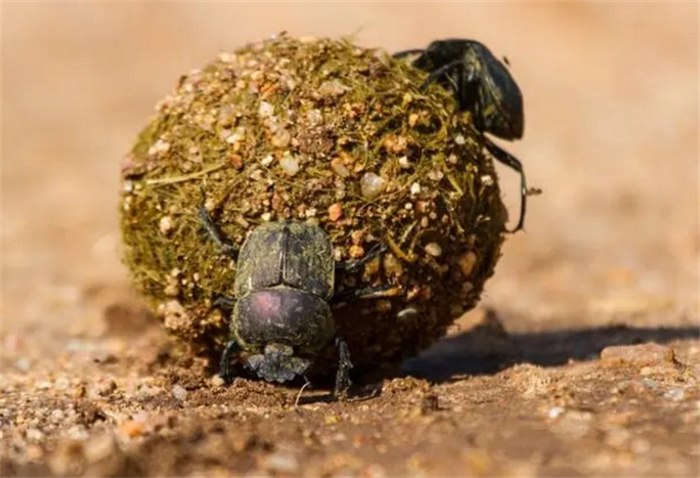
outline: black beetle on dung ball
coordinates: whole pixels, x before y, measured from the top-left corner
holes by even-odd
[[[453,90],[460,109],[472,113],[475,126],[478,130],[508,140],[519,139],[523,136],[524,122],[523,101],[520,89],[506,67],[492,53],[487,47],[477,41],[464,39],[449,39],[435,41],[429,44],[427,48],[402,51],[394,54],[394,58],[403,58],[412,55],[420,55],[411,62],[416,68],[429,72],[429,76],[423,84],[422,88],[435,81]],[[521,162],[484,136],[484,146],[498,160],[518,172],[521,178],[521,207],[519,219],[516,226],[509,232],[516,232],[523,229],[528,191],[524,171]]]

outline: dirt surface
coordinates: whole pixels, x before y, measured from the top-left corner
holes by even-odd
[[[700,359],[698,280],[698,8],[696,3],[454,4],[268,4],[2,3],[2,335],[0,417],[1,475],[312,475],[316,476],[495,475],[697,476],[699,469]],[[543,187],[544,195],[531,199],[525,232],[511,236],[478,308],[460,319],[447,338],[404,366],[405,376],[357,383],[349,402],[333,402],[321,387],[300,391],[242,379],[224,387],[203,363],[180,355],[132,291],[120,260],[116,207],[119,162],[158,101],[174,86],[179,74],[209,61],[216,53],[284,29],[296,35],[357,35],[358,43],[395,50],[420,46],[435,38],[474,37],[508,57],[526,100],[526,139],[504,146],[524,161],[530,185]],[[517,211],[517,176],[499,168],[508,206]]]

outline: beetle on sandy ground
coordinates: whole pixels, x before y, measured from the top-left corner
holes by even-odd
[[[244,365],[259,377],[268,381],[287,382],[298,376],[303,377],[312,366],[315,357],[334,340],[338,355],[335,391],[337,396],[345,395],[350,385],[349,371],[352,367],[348,345],[338,333],[329,303],[357,299],[372,298],[394,287],[384,286],[353,290],[336,295],[335,272],[339,269],[347,271],[361,266],[385,250],[382,246],[376,247],[358,261],[341,264],[334,262],[332,242],[319,226],[292,220],[263,223],[250,233],[239,250],[220,231],[205,208],[201,207],[198,212],[204,228],[220,250],[238,262],[234,286],[234,297],[221,297],[215,301],[216,306],[233,311],[231,317],[231,338],[221,355],[220,374],[227,383],[234,376],[230,360],[245,351]]]
[[[471,112],[475,126],[481,133],[489,133],[507,140],[519,139],[523,136],[524,122],[523,101],[520,89],[504,64],[499,61],[486,46],[474,40],[458,39],[449,39],[431,42],[426,49],[415,49],[398,52],[393,55],[396,59],[418,55],[411,63],[415,67],[430,73],[422,88],[435,81],[453,90],[460,109]],[[520,217],[515,228],[508,232],[514,232],[523,229],[528,191],[523,167],[519,160],[499,147],[484,135],[484,145],[494,158],[518,172],[521,178],[521,200]]]

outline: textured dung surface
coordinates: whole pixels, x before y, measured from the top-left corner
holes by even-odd
[[[700,439],[698,257],[698,17],[697,4],[629,2],[323,3],[2,2],[2,254],[0,356],[0,476],[351,476],[379,478],[393,476],[699,476]],[[414,377],[358,382],[352,402],[332,404],[319,384],[305,390],[295,408],[298,390],[243,379],[223,388],[201,360],[189,360],[174,349],[163,328],[140,302],[121,259],[120,225],[115,208],[121,181],[116,166],[177,75],[235,47],[281,30],[334,37],[360,30],[356,43],[392,51],[425,45],[430,39],[467,36],[483,41],[498,56],[506,54],[524,94],[527,123],[523,141],[501,144],[524,162],[530,185],[544,188],[543,196],[530,199],[525,232],[507,238],[495,275],[488,281],[477,308],[458,319],[448,335],[403,368]],[[510,212],[517,211],[517,175],[497,165],[503,198]]]
[[[454,318],[475,305],[499,255],[505,214],[492,161],[482,153],[468,115],[456,114],[452,94],[435,85],[424,93],[417,90],[426,76],[380,51],[360,48],[345,40],[295,39],[285,35],[219,56],[216,61],[181,78],[174,92],[158,104],[158,113],[141,133],[131,153],[124,159],[121,211],[125,258],[139,290],[152,299],[167,329],[200,353],[216,356],[227,339],[227,318],[211,307],[211,299],[221,294],[234,295],[235,261],[221,253],[203,231],[196,209],[203,204],[237,251],[248,232],[263,222],[290,219],[309,221],[322,227],[331,239],[336,262],[358,260],[381,244],[388,250],[355,271],[338,274],[337,293],[357,288],[393,286],[391,297],[354,301],[334,310],[339,332],[348,342],[357,370],[412,357],[442,335]]]

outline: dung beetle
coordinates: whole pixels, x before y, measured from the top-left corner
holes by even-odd
[[[348,346],[338,333],[330,306],[331,302],[375,297],[391,287],[372,287],[336,294],[335,270],[351,270],[360,266],[383,252],[383,247],[374,248],[360,260],[344,264],[335,263],[331,240],[320,227],[299,221],[289,220],[265,223],[255,228],[247,237],[239,251],[220,231],[205,208],[199,207],[199,216],[206,231],[220,249],[237,263],[236,275],[233,287],[234,297],[221,296],[215,302],[215,306],[232,310],[230,326],[231,337],[222,354],[220,364],[220,375],[227,383],[233,377],[231,359],[241,352],[245,353],[244,365],[259,377],[267,381],[283,383],[305,375],[313,364],[315,357],[334,340],[338,356],[335,390],[336,396],[344,396],[350,385],[349,371],[352,367]]]
[[[477,41],[464,39],[448,39],[431,42],[426,49],[415,49],[398,52],[393,55],[397,59],[418,55],[410,64],[430,74],[421,87],[425,88],[429,84],[436,81],[453,91],[460,110],[471,112],[475,127],[482,133],[490,133],[500,138],[508,140],[520,139],[523,134],[524,124],[523,101],[520,89],[504,64],[497,59],[487,47]],[[521,200],[520,217],[515,228],[509,231],[513,233],[523,229],[528,191],[522,163],[484,136],[484,145],[494,158],[518,172],[521,178]]]

